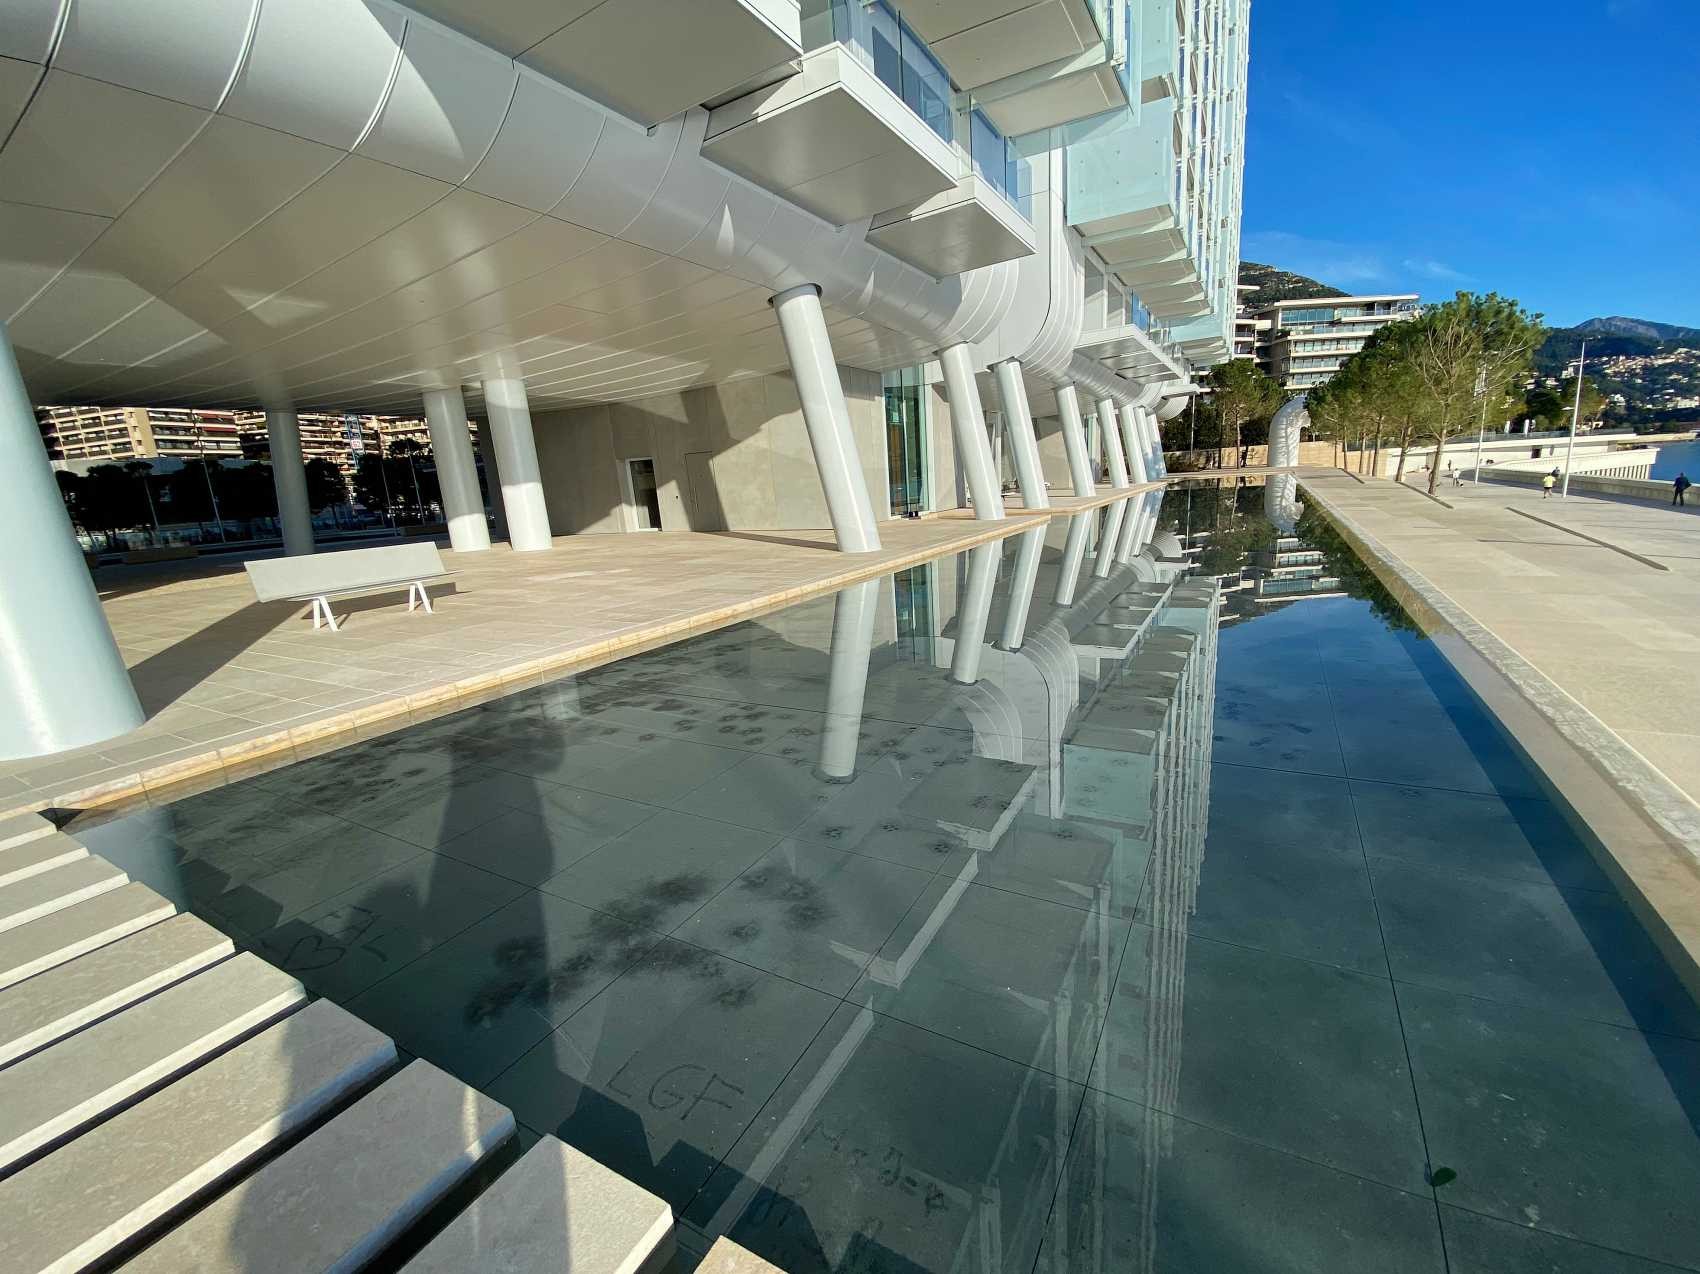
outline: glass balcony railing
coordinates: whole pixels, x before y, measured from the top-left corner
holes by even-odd
[[[966,111],[967,152],[974,172],[1001,195],[1023,219],[1031,223],[1033,215],[1032,204],[1033,183],[1031,162],[1019,152],[1015,144],[1004,136],[983,112],[973,107],[970,97]]]
[[[803,46],[810,49],[835,41],[840,43],[900,97],[918,117],[942,139],[953,141],[952,101],[954,96],[949,76],[922,39],[913,32],[900,16],[900,5],[893,0],[804,0],[802,23]]]

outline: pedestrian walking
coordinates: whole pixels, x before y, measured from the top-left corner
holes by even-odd
[[[1555,487],[1557,479],[1552,473],[1543,476],[1541,483],[1543,499],[1549,498]]]
[[[1673,483],[1673,506],[1686,506],[1685,495],[1688,488],[1693,485],[1685,472],[1679,472]]]

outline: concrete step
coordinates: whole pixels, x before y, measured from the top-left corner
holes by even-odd
[[[61,965],[0,993],[0,1066],[44,1046],[232,954],[234,942],[192,915],[179,915]]]
[[[305,991],[298,982],[246,952],[175,985],[149,999],[0,1071],[0,1171],[196,1064],[208,1055],[305,1001]]]
[[[644,1274],[664,1268],[674,1251],[672,1211],[664,1201],[554,1137],[543,1138],[405,1267],[405,1274],[461,1274],[472,1270],[516,1274],[556,1274],[564,1269],[576,1274]]]
[[[0,933],[0,990],[172,916],[176,910],[172,903],[146,886],[133,882]]]
[[[104,859],[89,856],[0,887],[0,933],[127,883],[127,875]]]
[[[56,831],[55,825],[41,815],[33,813],[23,813],[0,817],[0,852],[28,841],[52,834]]]
[[[387,1037],[323,999],[267,1029],[0,1183],[0,1216],[7,1217],[6,1268],[19,1274],[83,1270],[290,1134],[312,1123],[322,1112],[395,1061],[395,1049]]]
[[[85,846],[60,832],[53,831],[45,836],[34,837],[0,849],[0,887],[29,877],[87,856],[88,852]]]
[[[771,1264],[726,1238],[718,1238],[697,1268],[695,1274],[784,1274],[778,1267]]]
[[[356,1271],[426,1211],[514,1131],[512,1113],[422,1060],[417,1062],[233,1188],[124,1266],[128,1274],[289,1274]]]

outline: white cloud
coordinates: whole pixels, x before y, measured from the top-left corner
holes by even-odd
[[[1443,262],[1426,258],[1406,258],[1402,263],[1405,270],[1423,277],[1446,282],[1463,283],[1470,281],[1470,276]]]

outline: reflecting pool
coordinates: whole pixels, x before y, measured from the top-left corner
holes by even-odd
[[[1301,501],[1291,484],[1179,487],[1037,530],[156,809],[76,831],[94,848],[424,1056],[508,1104],[529,1134],[553,1132],[666,1198],[689,1230],[727,1234],[788,1271],[1636,1271],[1700,1267],[1700,1015],[1556,804],[1434,649]]]

